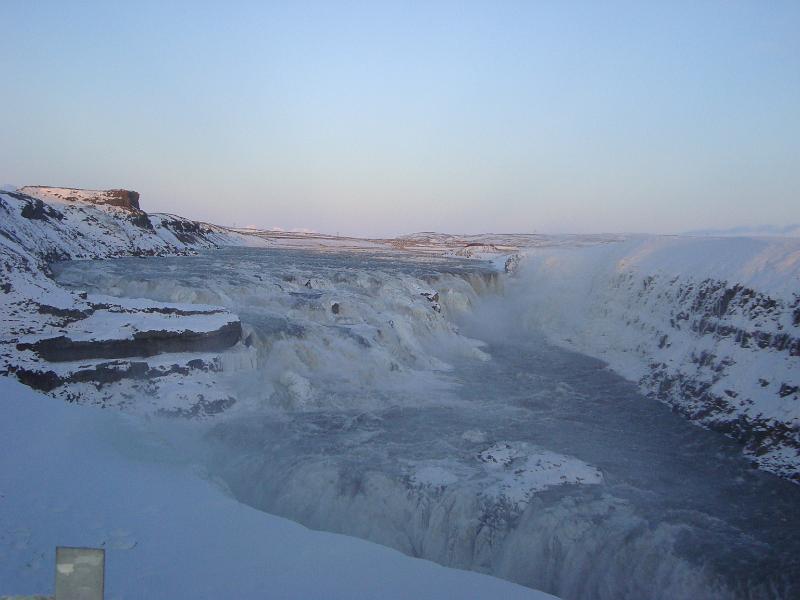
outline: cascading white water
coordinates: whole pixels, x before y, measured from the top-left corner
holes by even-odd
[[[221,477],[241,501],[314,527],[360,536],[445,564],[484,571],[569,598],[789,598],[798,580],[798,518],[793,511],[800,494],[793,485],[750,469],[733,442],[693,426],[655,402],[642,398],[631,384],[610,372],[599,361],[560,349],[520,326],[520,299],[505,297],[503,279],[475,262],[443,260],[427,262],[400,254],[381,257],[236,249],[189,258],[73,263],[61,267],[60,282],[107,293],[172,301],[224,304],[242,316],[250,361],[231,361],[223,382],[241,402],[206,425],[202,449],[210,471]]]

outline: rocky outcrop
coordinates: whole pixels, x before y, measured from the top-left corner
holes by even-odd
[[[433,310],[437,312],[441,312],[441,306],[439,303],[439,294],[434,290],[432,291],[426,291],[420,292],[420,295],[424,297],[430,303]]]
[[[63,215],[51,207],[40,200],[34,198],[32,202],[26,202],[24,196],[20,198],[24,201],[21,213],[21,216],[27,219],[34,220],[42,220],[55,219],[59,221],[63,219]]]
[[[176,331],[164,330],[138,331],[134,333],[132,339],[82,340],[73,340],[66,336],[60,336],[42,339],[32,343],[19,343],[16,348],[21,351],[32,350],[43,359],[52,362],[58,362],[102,358],[147,357],[170,352],[216,352],[224,350],[234,345],[239,341],[242,332],[241,323],[237,320],[211,331],[194,331],[190,330]]]
[[[120,190],[110,190],[106,192],[105,199],[105,203],[114,206],[135,210],[140,210],[139,201],[139,193],[134,191],[118,189]]]
[[[504,266],[504,272],[508,274],[512,274],[518,269],[521,259],[521,255],[518,253],[510,255],[505,261]]]
[[[55,201],[76,203],[80,202],[112,206],[129,210],[141,211],[139,201],[140,194],[135,191],[122,189],[100,190],[90,190],[75,188],[64,188],[45,186],[27,186],[19,189],[20,193],[45,201]]]
[[[159,409],[156,414],[167,417],[187,418],[210,417],[221,413],[230,408],[236,403],[236,399],[230,396],[211,400],[205,398],[204,394],[200,394],[197,401],[188,408],[179,407],[172,409]]]
[[[46,392],[50,392],[60,387],[72,384],[89,383],[99,390],[105,386],[125,380],[148,380],[175,375],[185,376],[197,371],[207,372],[216,370],[216,365],[201,359],[193,359],[183,364],[176,363],[159,366],[153,366],[144,361],[128,361],[122,360],[102,361],[81,365],[73,370],[56,370],[45,364],[29,367],[17,368],[12,371],[21,382],[35,389]]]

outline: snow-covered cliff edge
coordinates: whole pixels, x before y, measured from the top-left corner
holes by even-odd
[[[665,402],[691,420],[740,440],[753,460],[765,469],[800,482],[800,239],[646,237],[590,248],[542,248],[529,250],[513,292],[526,325],[542,330],[552,339],[578,351],[604,359],[614,370],[639,383],[641,390]]]
[[[69,291],[57,285],[50,276],[50,264],[58,260],[185,254],[222,245],[264,245],[263,240],[222,228],[171,215],[149,215],[139,208],[139,194],[124,190],[96,191],[34,186],[0,194],[0,308],[4,317],[0,323],[0,373],[13,373],[24,383],[49,392],[68,383],[100,384],[128,377],[143,379],[178,377],[191,369],[207,373],[220,369],[213,353],[237,344],[242,331],[238,316],[218,307],[133,301]],[[204,406],[224,406],[228,398],[203,398]],[[177,358],[144,362],[140,358],[166,354]],[[71,391],[65,397],[75,399]],[[180,356],[191,351],[196,355]]]

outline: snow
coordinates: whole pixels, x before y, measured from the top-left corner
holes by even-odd
[[[271,246],[276,247],[306,249],[311,248],[319,250],[333,249],[340,250],[350,249],[355,250],[389,250],[386,245],[378,241],[373,241],[355,238],[327,236],[319,234],[307,233],[308,234],[268,231],[251,234],[263,239],[268,240]]]
[[[92,190],[72,188],[66,188],[42,186],[26,186],[19,189],[20,193],[39,199],[50,204],[59,203],[71,203],[75,202],[96,203],[102,203],[106,202],[109,195],[108,190]]]
[[[345,536],[312,531],[294,523],[239,504],[195,466],[171,454],[167,440],[133,440],[131,430],[143,427],[126,421],[118,414],[65,404],[39,395],[8,378],[0,378],[0,403],[4,417],[0,422],[0,436],[9,450],[0,454],[0,577],[3,593],[25,594],[48,593],[52,587],[55,545],[101,547],[106,549],[106,597],[112,600],[131,598],[445,598],[547,598],[551,596],[484,575],[444,568],[423,560],[410,558],[390,549]]]
[[[414,485],[430,486],[436,488],[445,488],[457,483],[461,479],[471,479],[481,490],[479,494],[483,499],[493,504],[503,504],[521,512],[538,492],[563,485],[590,485],[603,483],[603,476],[600,470],[576,458],[561,454],[520,441],[502,441],[493,443],[476,454],[475,461],[481,467],[480,471],[451,459],[422,461],[411,464],[410,482]],[[462,438],[469,442],[480,443],[486,441],[477,436],[470,435]]]
[[[564,485],[600,484],[603,480],[602,472],[580,460],[544,449],[534,447],[524,442],[498,442],[478,454],[478,460],[483,464],[488,476],[496,480],[483,492],[485,496],[497,498],[503,497],[516,504],[529,502],[533,494],[552,487]]]
[[[781,299],[791,299],[792,294],[800,292],[800,239],[734,238],[695,238],[671,236],[655,236],[642,239],[632,239],[607,250],[615,254],[604,258],[616,261],[616,271],[636,271],[643,274],[668,277],[679,276],[690,277],[697,280],[709,278],[731,282],[750,287]]]
[[[84,319],[59,327],[44,327],[41,332],[31,336],[20,336],[20,343],[33,342],[39,339],[63,335],[75,342],[88,341],[133,340],[137,334],[144,332],[202,333],[215,331],[239,320],[236,316],[221,309],[210,312],[206,312],[194,315],[164,314],[156,312],[136,311],[117,312],[106,310],[97,310]]]

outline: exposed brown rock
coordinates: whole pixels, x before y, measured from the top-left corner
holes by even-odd
[[[140,210],[139,201],[139,192],[120,189],[106,191],[106,203],[115,206],[131,209]]]

